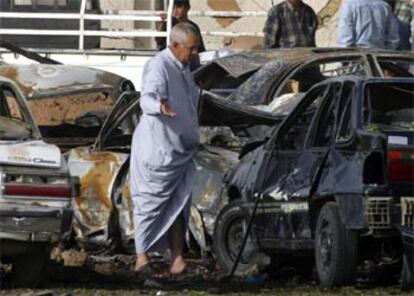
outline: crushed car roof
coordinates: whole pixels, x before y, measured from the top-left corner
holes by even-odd
[[[205,66],[195,72],[195,77],[199,79],[206,74],[210,67],[217,65],[226,70],[231,75],[236,78],[255,70],[270,62],[277,60],[282,60],[286,63],[291,64],[306,60],[311,60],[315,58],[328,57],[337,57],[341,55],[356,54],[370,54],[374,55],[378,54],[390,56],[398,56],[402,57],[413,58],[412,52],[408,51],[392,51],[356,48],[297,48],[293,49],[266,49],[237,53],[214,60]]]
[[[4,65],[0,66],[0,76],[6,77],[14,81],[19,87],[28,100],[75,93],[82,92],[93,92],[105,90],[118,93],[121,91],[120,87],[123,81],[128,81],[124,78],[112,73],[92,68],[64,65],[38,64],[33,64],[29,65]]]

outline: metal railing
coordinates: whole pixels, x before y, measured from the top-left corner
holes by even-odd
[[[74,20],[79,20],[79,30],[60,30],[54,29],[50,30],[42,29],[24,29],[0,28],[0,35],[23,35],[46,36],[79,36],[78,49],[83,51],[85,37],[129,38],[144,37],[165,37],[169,43],[168,39],[172,24],[173,1],[168,1],[167,11],[132,11],[126,10],[108,11],[103,14],[94,14],[86,13],[86,0],[81,0],[81,4],[79,13],[57,13],[15,12],[0,12],[0,19],[14,19],[18,18],[27,19],[51,19]],[[158,22],[166,22],[166,31],[160,31],[148,29],[128,30],[89,30],[85,29],[85,21],[89,20],[112,21],[135,21]],[[190,11],[189,15],[199,17],[228,18],[237,18],[249,16],[258,17],[266,17],[267,12],[263,11],[246,11],[242,12],[234,11]],[[202,31],[202,34],[208,36],[234,37],[245,36],[254,36],[263,37],[263,32],[240,32],[218,31]],[[168,15],[166,18],[160,17],[164,14]]]

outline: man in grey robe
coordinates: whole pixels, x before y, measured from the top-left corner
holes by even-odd
[[[169,273],[175,275],[182,273],[187,266],[182,254],[185,230],[190,212],[191,196],[195,178],[194,158],[199,140],[197,111],[198,91],[188,65],[196,54],[200,42],[196,28],[187,23],[181,23],[173,27],[170,36],[171,45],[159,53],[146,64],[143,72],[141,98],[140,105],[143,113],[133,136],[132,145],[130,171],[130,186],[134,204],[135,244],[137,256],[135,270],[139,272],[151,267],[147,252],[171,250],[171,259]]]

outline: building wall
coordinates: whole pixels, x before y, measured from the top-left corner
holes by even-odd
[[[317,32],[317,46],[335,46],[336,42],[336,33],[338,21],[339,9],[343,0],[304,0],[304,2],[311,6],[320,17],[324,20]],[[265,17],[246,17],[238,19],[217,19],[202,17],[193,17],[193,20],[200,25],[202,31],[208,30],[215,31],[253,32],[262,32],[266,19]],[[191,3],[193,11],[223,10],[240,11],[262,11],[266,12],[270,9],[272,1],[275,4],[282,2],[282,0],[277,0],[271,1],[267,0],[253,0],[249,1],[241,0],[192,0]],[[214,49],[228,47],[235,49],[255,48],[261,46],[261,38],[232,38],[212,37],[204,37],[207,49]]]
[[[342,2],[347,0],[304,0],[304,2],[311,6],[323,21],[320,26],[317,32],[317,46],[322,47],[336,46],[336,33],[338,21],[339,10]],[[246,32],[262,32],[267,17],[245,17],[237,19],[229,19],[205,17],[191,17],[200,27],[202,31],[223,31]],[[191,0],[192,11],[261,11],[266,12],[270,9],[272,1],[275,5],[284,0]],[[262,39],[258,37],[240,37],[236,38],[209,36],[204,36],[205,43],[208,50],[224,48],[229,48],[235,50],[257,48],[261,47]],[[105,10],[154,10],[160,8],[165,0],[101,0],[101,8]],[[153,38],[139,38],[135,40],[102,38],[101,45],[105,48],[129,48],[146,49],[155,47]],[[101,25],[105,28],[131,30],[135,29],[154,28],[154,24],[150,22],[137,22],[133,23],[129,21],[122,22],[118,21],[104,21]]]
[[[155,0],[100,0],[101,9],[106,10],[154,10],[155,6]],[[154,47],[154,43],[153,38],[138,38],[133,40],[124,38],[119,39],[101,38],[101,48],[131,48],[144,49]],[[127,30],[142,29],[146,29],[153,28],[154,24],[151,22],[142,22],[120,21],[102,21],[102,28],[107,30],[108,29],[120,29]]]

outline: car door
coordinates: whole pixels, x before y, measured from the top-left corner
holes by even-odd
[[[312,181],[306,180],[307,175],[316,161],[310,158],[309,153],[305,148],[305,141],[308,133],[321,107],[327,98],[332,96],[332,88],[329,83],[313,88],[281,125],[278,130],[266,146],[265,157],[261,164],[256,182],[256,191],[262,199],[255,222],[256,235],[263,246],[271,242],[272,247],[283,245],[279,240],[294,239],[300,237],[310,238],[310,234],[306,227],[306,212],[308,203],[304,199],[305,194]],[[299,216],[295,212],[300,212]]]
[[[320,147],[310,152],[306,143],[311,131],[317,129],[315,125],[321,126],[325,131],[328,127],[322,126],[333,119],[323,112],[331,111],[333,98],[337,96],[338,86],[334,84],[328,84],[317,88],[310,92],[308,96],[304,99],[304,103],[295,110],[293,115],[288,118],[280,128],[273,140],[272,156],[268,165],[268,169],[264,177],[264,186],[261,191],[270,198],[277,201],[301,200],[309,195],[309,191],[312,183],[312,173],[326,150],[326,147]],[[318,132],[318,136],[325,135],[322,131]],[[320,139],[321,144],[324,142]]]
[[[110,236],[110,226],[114,207],[118,208],[119,216],[128,217],[120,222],[122,230],[131,232],[132,224],[129,214],[129,208],[133,208],[127,193],[125,199],[116,200],[113,195],[118,193],[118,189],[123,190],[122,182],[126,183],[127,162],[129,158],[130,146],[133,131],[140,115],[138,93],[124,93],[120,97],[103,125],[94,147],[80,147],[72,149],[68,152],[68,165],[72,175],[80,177],[81,189],[80,195],[74,200],[73,205],[75,223],[74,228],[78,238],[89,238],[98,243],[106,243]]]

